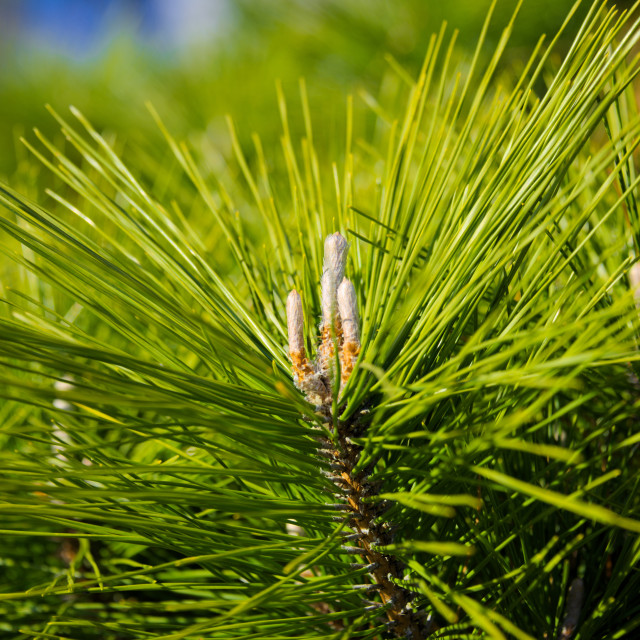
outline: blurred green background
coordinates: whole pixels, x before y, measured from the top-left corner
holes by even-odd
[[[226,132],[224,114],[232,114],[243,136],[259,130],[265,144],[277,143],[280,130],[274,84],[281,79],[286,94],[296,94],[299,76],[307,78],[312,108],[330,118],[334,110],[343,112],[345,94],[379,83],[389,53],[412,73],[419,67],[431,34],[439,29],[443,20],[460,31],[459,42],[462,47],[474,47],[490,4],[490,0],[314,0],[52,0],[2,0],[0,10],[0,177],[9,178],[20,171],[22,187],[31,168],[18,138],[35,126],[50,135],[57,127],[43,106],[48,103],[61,113],[73,103],[102,131],[115,131],[134,145],[159,135],[144,104],[150,100],[177,137],[204,130],[217,141],[219,132]],[[541,34],[554,35],[574,2],[570,0],[524,0],[505,61],[526,57]],[[516,0],[499,0],[486,46],[489,51],[514,11]],[[564,39],[565,45],[580,21],[574,20]],[[591,2],[586,0],[577,13],[585,13]]]

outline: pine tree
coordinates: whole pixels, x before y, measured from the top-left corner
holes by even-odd
[[[100,134],[76,108],[70,120],[55,113],[65,142],[53,142],[38,131],[24,143],[51,176],[39,178],[47,193],[36,197],[0,184],[2,251],[14,261],[4,271],[0,339],[1,375],[0,629],[6,638],[140,639],[259,638],[632,638],[640,632],[640,561],[638,313],[633,297],[640,239],[635,162],[640,124],[634,91],[640,24],[598,2],[593,5],[567,54],[559,61],[542,41],[519,71],[501,63],[513,22],[487,60],[483,55],[485,27],[473,56],[461,59],[445,27],[432,37],[417,79],[392,62],[393,80],[360,103],[348,99],[343,149],[337,157],[314,124],[304,82],[300,84],[302,130],[291,123],[283,91],[277,99],[283,123],[282,152],[254,137],[252,149],[241,142],[230,120],[231,155],[214,163],[207,147],[180,142],[152,107],[172,158],[144,156]]]

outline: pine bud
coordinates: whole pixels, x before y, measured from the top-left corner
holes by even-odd
[[[341,378],[341,388],[345,385],[351,374],[360,351],[360,333],[356,294],[353,284],[348,279],[344,278],[341,282],[337,293],[338,311],[341,319],[343,335],[343,341],[340,352]]]
[[[303,317],[301,297],[298,292],[294,289],[289,294],[286,305],[289,351],[293,367],[294,378],[294,382],[298,388],[304,391],[307,389],[308,383],[314,372],[307,358],[304,346],[303,327]]]
[[[339,285],[343,282],[349,244],[341,234],[336,232],[325,239],[324,250],[321,299],[322,321],[320,327],[321,338],[315,363],[310,362],[305,351],[302,306],[300,295],[294,290],[289,295],[286,304],[289,351],[292,363],[294,383],[325,417],[329,417],[333,398],[333,386],[338,391],[344,384],[352,369],[360,347],[359,327],[354,292],[347,292],[346,305],[349,324],[349,346],[343,355],[343,332],[338,291]],[[336,379],[336,355],[341,367],[346,364],[347,372],[340,375],[339,385]]]
[[[337,289],[344,276],[348,249],[349,245],[344,237],[336,232],[325,239],[323,267],[323,272],[321,280],[321,304],[322,310],[321,341],[318,356],[319,373],[332,383],[335,363],[334,339],[339,346],[342,341],[342,326],[337,304]]]
[[[303,319],[302,304],[299,293],[294,289],[289,294],[286,305],[289,351],[293,370],[294,384],[307,395],[307,399],[316,405],[320,405],[326,402],[329,395],[325,385],[315,372],[306,355],[304,344]]]
[[[344,277],[348,248],[349,246],[345,238],[340,234],[336,232],[325,239],[324,251],[323,272],[321,280],[322,296],[322,307],[323,327],[330,327],[336,323],[337,309],[337,289],[339,285]]]
[[[323,274],[331,271],[334,275],[335,287],[341,282],[344,276],[346,262],[349,245],[345,238],[338,232],[337,232],[325,238],[324,249]]]
[[[360,337],[359,322],[355,289],[352,283],[348,279],[343,278],[338,289],[337,294],[338,310],[343,328],[344,341],[354,343],[360,346]]]
[[[303,323],[302,301],[299,293],[294,289],[289,294],[286,305],[289,350],[291,354],[296,353],[302,353],[305,358],[304,352]]]

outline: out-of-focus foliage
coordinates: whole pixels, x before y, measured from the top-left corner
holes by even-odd
[[[404,0],[397,2],[356,0],[311,2],[292,0],[278,2],[241,0],[230,4],[225,18],[209,43],[177,47],[143,38],[130,23],[105,24],[107,47],[80,57],[64,48],[40,47],[19,28],[9,31],[0,29],[0,149],[0,175],[12,175],[22,155],[17,138],[34,125],[49,133],[55,131],[42,105],[49,103],[59,111],[71,104],[90,114],[97,127],[127,132],[127,138],[138,143],[158,133],[150,123],[144,103],[150,100],[171,122],[176,133],[208,128],[213,137],[223,128],[224,114],[232,112],[242,132],[259,130],[268,143],[277,143],[279,135],[278,121],[271,116],[275,107],[274,83],[278,78],[285,86],[295,84],[300,76],[315,79],[308,88],[315,112],[342,113],[342,88],[352,91],[355,86],[373,87],[389,54],[413,73],[417,73],[431,33],[445,20],[460,31],[460,46],[473,47],[489,7],[489,0]],[[554,34],[572,3],[568,0],[529,0],[524,2],[505,60],[523,59],[542,34]],[[486,50],[490,51],[517,2],[506,0],[498,4],[496,17],[489,31]],[[12,3],[0,8],[0,20]],[[74,37],[61,32],[60,39]],[[569,28],[565,41],[573,34]]]

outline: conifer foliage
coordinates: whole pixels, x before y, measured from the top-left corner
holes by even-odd
[[[527,64],[515,70],[502,60],[512,24],[487,58],[483,30],[475,54],[463,58],[445,27],[430,39],[423,66],[415,78],[392,61],[379,94],[348,101],[340,145],[320,135],[302,82],[299,127],[280,90],[281,146],[244,143],[230,121],[230,153],[213,152],[206,136],[174,140],[171,125],[150,108],[170,153],[143,154],[98,131],[74,108],[69,117],[54,113],[63,134],[53,142],[37,131],[23,142],[43,167],[38,194],[0,184],[3,266],[0,323],[0,529],[0,632],[11,639],[413,638],[630,639],[640,632],[640,557],[638,315],[629,274],[640,255],[636,160],[640,127],[634,85],[639,69],[639,22],[596,1],[565,56],[540,41]]]

